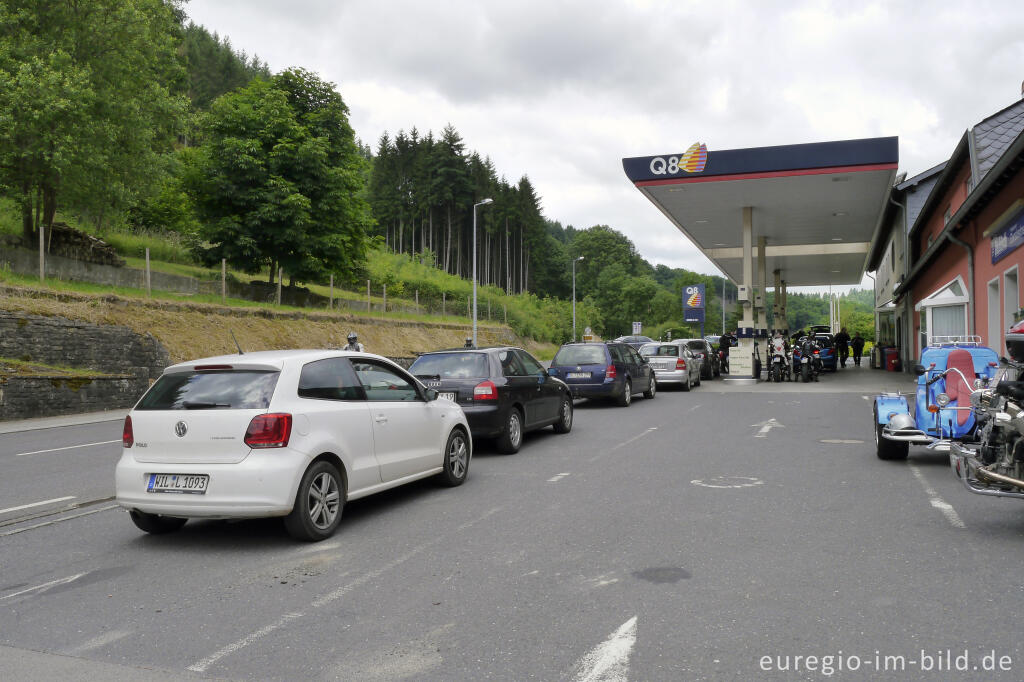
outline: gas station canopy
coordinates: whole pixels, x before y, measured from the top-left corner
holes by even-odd
[[[853,140],[719,151],[696,144],[684,153],[622,159],[627,178],[706,256],[734,282],[744,282],[744,231],[749,254],[752,241],[764,245],[764,270],[779,273],[786,286],[857,285],[862,279],[869,245],[879,229],[881,218],[898,166],[898,137]]]

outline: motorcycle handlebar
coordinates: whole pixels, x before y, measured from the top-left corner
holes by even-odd
[[[938,374],[926,382],[926,385],[930,386],[946,376],[949,372],[955,372],[961,376],[961,377],[967,385],[973,388],[973,384],[966,377],[958,368],[948,368],[948,369]]]

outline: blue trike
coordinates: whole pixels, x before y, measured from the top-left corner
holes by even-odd
[[[918,376],[915,400],[915,412],[911,414],[906,394],[898,393],[883,393],[875,397],[873,409],[877,458],[885,460],[906,459],[910,444],[924,445],[935,451],[948,452],[951,441],[974,441],[977,423],[970,402],[970,395],[978,386],[994,378],[999,366],[997,353],[982,345],[980,337],[938,337],[922,352],[921,361],[914,369]]]

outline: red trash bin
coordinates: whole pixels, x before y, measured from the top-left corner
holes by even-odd
[[[900,371],[900,366],[898,349],[893,347],[889,347],[884,350],[884,363],[886,371]]]

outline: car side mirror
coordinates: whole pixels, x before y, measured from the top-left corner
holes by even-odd
[[[537,372],[538,379],[538,383],[543,384],[547,379],[548,373],[542,369]]]
[[[547,372],[550,376],[557,376],[557,370],[553,368],[549,368],[548,367]]]
[[[915,375],[920,376],[926,373],[926,368],[921,364],[915,364],[913,368]]]
[[[436,389],[428,388],[425,391],[425,397],[427,401],[432,401],[437,400],[439,396],[439,392]]]

